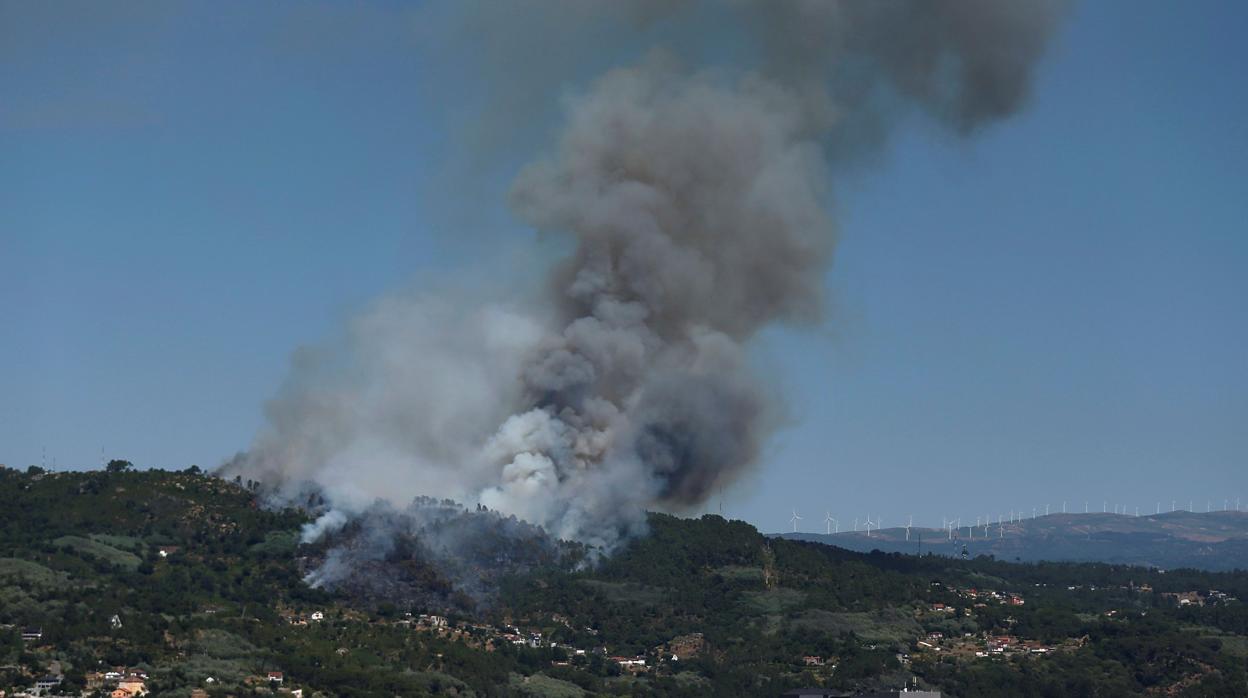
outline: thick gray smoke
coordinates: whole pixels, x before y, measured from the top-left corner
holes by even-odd
[[[839,160],[875,151],[907,112],[929,115],[961,136],[1015,112],[1025,100],[1032,72],[1061,11],[1053,2],[979,0],[892,2],[725,0],[721,3],[658,2],[521,5],[498,3],[464,5],[464,21],[507,28],[510,49],[523,53],[581,27],[602,26],[645,42],[656,31],[664,43],[627,66],[611,69],[566,103],[566,123],[552,151],[525,167],[515,179],[509,201],[515,214],[538,230],[570,236],[574,251],[550,271],[543,290],[504,301],[467,301],[461,293],[400,295],[383,299],[353,323],[341,347],[298,355],[287,386],[269,406],[270,426],[225,470],[292,489],[314,482],[340,510],[359,511],[379,497],[399,504],[419,495],[448,497],[518,516],[557,535],[608,549],[641,527],[645,508],[692,508],[754,463],[777,422],[776,401],[745,355],[751,338],[770,324],[816,322],[836,235],[829,209],[831,174]],[[701,43],[744,42],[728,61],[697,62],[684,47],[695,38]],[[510,61],[512,85],[558,84],[561,74],[532,74],[504,51],[493,58]],[[335,518],[309,532],[342,526]]]

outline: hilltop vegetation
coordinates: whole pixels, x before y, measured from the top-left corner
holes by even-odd
[[[711,516],[694,520],[652,514],[649,534],[591,570],[556,561],[503,578],[492,601],[462,614],[309,588],[301,579],[316,548],[298,545],[298,529],[310,519],[303,511],[264,509],[247,483],[223,481],[197,472],[127,471],[52,474],[0,470],[0,496],[13,514],[0,523],[0,688],[23,687],[59,664],[67,694],[83,692],[95,671],[114,666],[137,668],[149,675],[148,688],[162,695],[188,695],[194,687],[216,695],[262,695],[297,686],[312,694],[347,696],[440,695],[592,695],[767,696],[804,684],[846,689],[900,686],[912,678],[956,696],[1136,695],[1152,691],[1174,695],[1235,696],[1247,692],[1248,614],[1239,599],[1248,598],[1248,575],[1087,564],[1012,564],[995,560],[857,553],[813,543],[768,539],[747,524]],[[401,549],[377,564],[407,565]],[[40,628],[41,638],[22,640],[23,628]],[[284,672],[282,687],[265,679],[270,671]]]

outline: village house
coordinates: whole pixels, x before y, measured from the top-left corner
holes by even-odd
[[[620,657],[611,657],[611,660],[615,662],[623,669],[635,672],[646,670],[646,659],[639,657],[632,658]]]
[[[284,681],[284,676],[283,672],[277,671],[270,671],[267,675],[268,680],[272,683],[282,684]]]
[[[85,688],[89,691],[95,691],[104,687],[105,683],[104,675],[102,672],[95,671],[85,673],[84,677],[85,683]]]
[[[43,634],[41,627],[25,627],[21,633],[21,640],[28,642],[41,639]]]
[[[1002,653],[1012,646],[1019,644],[1016,637],[1005,635],[1001,636],[990,637],[987,642],[989,651],[995,653]]]
[[[140,696],[146,694],[147,691],[144,678],[133,674],[129,674],[118,682],[117,689],[124,692],[126,696]]]
[[[1195,591],[1189,591],[1187,592],[1168,592],[1160,594],[1163,598],[1173,600],[1180,606],[1195,605],[1203,605],[1203,600],[1199,592]]]
[[[439,628],[446,627],[447,623],[447,619],[443,616],[423,614],[419,616],[419,621],[424,625],[434,628]]]

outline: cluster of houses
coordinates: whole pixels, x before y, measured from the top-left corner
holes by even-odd
[[[559,643],[550,641],[537,631],[525,630],[510,624],[499,627],[462,621],[452,622],[445,616],[433,614],[417,614],[407,613],[393,623],[421,632],[432,633],[451,640],[463,641],[472,646],[490,651],[504,644],[534,648],[559,647]],[[655,651],[677,660],[681,656],[691,656],[700,652],[703,642],[701,634],[678,638]],[[326,620],[324,612],[317,610],[306,614],[289,611],[282,612],[281,616],[287,623],[297,626],[304,626]],[[635,673],[648,671],[647,660],[643,657],[610,656],[609,660],[619,665],[621,669]],[[585,656],[590,653],[607,656],[607,648],[599,647],[589,651],[565,645],[564,649],[569,656]],[[555,619],[567,625],[567,620],[556,615]],[[568,661],[555,661],[555,665],[568,665]],[[337,653],[344,654],[350,651],[341,647]],[[587,627],[588,634],[598,634]]]
[[[148,674],[138,670],[128,670],[122,666],[105,672],[91,672],[86,675],[86,689],[91,692],[103,691],[111,698],[135,698],[149,694],[146,683]],[[30,690],[15,692],[11,698],[37,698],[60,695],[64,677],[60,674],[58,665],[51,673],[37,678]],[[0,698],[4,698],[5,692],[0,689]]]
[[[407,614],[393,623],[421,632],[433,633],[451,640],[463,641],[472,646],[491,651],[504,644],[534,648],[563,648],[569,657],[584,657],[590,654],[600,655],[629,673],[647,672],[651,668],[645,656],[609,656],[607,647],[597,647],[587,650],[549,640],[539,631],[522,629],[515,625],[508,624],[500,627],[459,621],[453,623],[447,617],[433,614]],[[655,654],[671,661],[678,661],[682,657],[692,657],[704,650],[705,642],[700,632],[675,638],[670,642],[655,648]],[[324,619],[324,614],[318,611],[306,616],[290,613],[284,614],[288,622],[295,625],[303,625]],[[553,660],[555,666],[572,664],[567,660]],[[555,620],[567,625],[567,619],[556,616]],[[587,634],[596,635],[597,631],[586,627]],[[346,648],[339,648],[339,653],[347,652]]]
[[[1054,651],[1054,647],[1043,643],[1037,640],[1021,640],[1011,635],[1001,635],[997,636],[990,636],[986,641],[986,650],[976,651],[976,657],[985,657],[995,654],[1003,654],[1017,652],[1036,654],[1044,654]]]
[[[148,694],[148,689],[146,685],[148,678],[147,673],[140,670],[123,667],[115,667],[107,671],[101,672],[91,672],[86,674],[86,686],[89,691],[107,690],[110,698],[133,698]]]
[[[950,589],[962,598],[970,602],[969,606],[974,609],[986,608],[989,603],[1010,606],[1022,606],[1026,603],[1022,595],[1015,593],[990,590],[971,589]],[[957,614],[961,608],[965,608],[942,602],[932,602],[927,610],[931,613],[953,616]]]
[[[1013,606],[1021,606],[1026,603],[1022,595],[1014,592],[1004,592],[993,590],[982,590],[974,588],[968,588],[966,589],[951,589],[957,594],[963,598],[981,603],[990,602]]]
[[[1021,654],[1047,654],[1060,648],[1035,640],[1022,640],[1009,634],[997,635],[964,633],[959,637],[946,637],[941,631],[933,631],[916,641],[916,649],[921,652],[944,652],[954,656],[984,658]],[[1025,600],[1020,593],[971,588],[961,589],[951,587],[947,589],[969,602],[970,609],[986,608],[989,604],[1011,606],[1024,606]],[[930,614],[952,615],[958,612],[958,606],[935,601],[926,609]],[[1006,618],[1007,625],[1013,625],[1016,621],[1012,618]],[[940,583],[932,583],[935,588]]]
[[[305,626],[313,622],[322,622],[325,618],[324,611],[316,610],[308,614],[304,615],[293,612],[286,612],[281,614],[284,620],[291,625],[301,626]]]
[[[1161,593],[1162,597],[1174,600],[1180,606],[1188,606],[1192,605],[1201,606],[1209,604],[1229,603],[1238,601],[1235,597],[1217,590],[1210,590],[1206,592],[1194,591]]]
[[[977,635],[966,633],[960,637],[946,638],[943,633],[934,631],[927,634],[926,638],[918,640],[916,644],[919,651],[944,652],[954,656],[982,658],[1020,654],[1045,654],[1058,650],[1058,646],[1050,645],[1037,640],[1023,640],[1011,635]]]

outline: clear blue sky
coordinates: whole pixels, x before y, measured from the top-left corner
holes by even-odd
[[[757,472],[725,498],[726,513],[777,531],[797,506],[807,530],[821,530],[823,513],[939,523],[940,518],[1103,501],[1151,511],[1155,501],[1248,497],[1248,67],[1248,4],[1085,2],[1077,6],[1041,69],[1029,111],[972,142],[957,141],[921,125],[906,131],[879,165],[837,183],[844,239],[828,281],[834,310],[820,331],[772,331],[758,349],[761,363],[777,368],[792,406],[793,423],[776,438]],[[61,468],[95,466],[101,449],[144,466],[214,465],[248,444],[295,348],[328,336],[349,313],[386,290],[474,262],[493,242],[524,239],[500,197],[510,162],[492,171],[486,200],[446,203],[455,191],[442,184],[454,129],[473,101],[428,60],[408,15],[386,5],[348,14],[314,5],[80,4],[0,2],[0,461],[16,467],[40,462],[42,446]]]

